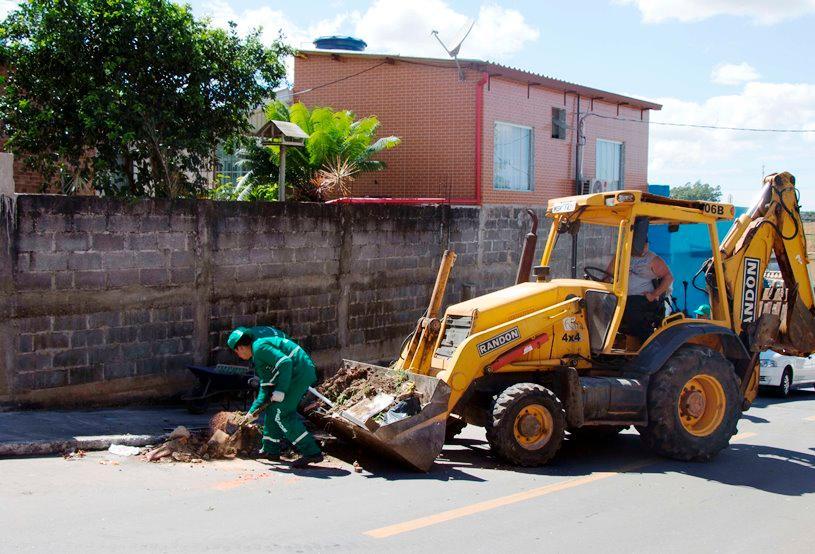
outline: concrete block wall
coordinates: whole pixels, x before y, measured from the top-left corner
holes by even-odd
[[[79,399],[93,400],[96,383],[114,383],[106,392],[119,396],[160,394],[187,379],[176,370],[194,361],[194,318],[197,306],[195,264],[197,244],[196,204],[154,201],[130,203],[94,198],[31,195],[17,197],[10,264],[13,268],[12,334],[16,354],[12,370],[4,376],[13,396],[23,395],[23,400],[48,402],[54,389],[69,390]]]
[[[523,207],[484,207],[291,204],[145,200],[128,202],[102,198],[22,195],[3,201],[0,235],[0,347],[0,403],[37,405],[100,404],[174,394],[191,385],[186,365],[236,361],[224,346],[228,332],[237,325],[269,324],[282,328],[300,342],[323,370],[332,371],[342,357],[372,361],[391,359],[427,305],[442,252],[448,247],[458,254],[445,301],[458,302],[467,283],[479,294],[512,284],[529,219]],[[547,226],[542,221],[538,252],[542,247]]]

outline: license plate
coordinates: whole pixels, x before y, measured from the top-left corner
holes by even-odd
[[[566,213],[574,211],[576,207],[576,201],[568,201],[566,202],[562,202],[554,205],[552,209],[552,213]]]

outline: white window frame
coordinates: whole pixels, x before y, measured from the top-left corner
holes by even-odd
[[[217,175],[222,175],[226,181],[236,184],[239,179],[248,173],[248,170],[241,169],[236,163],[241,159],[234,153],[230,155],[225,152],[221,143],[216,150],[216,165],[214,169],[214,177],[217,181]],[[228,161],[229,168],[224,167]]]
[[[601,180],[598,170],[599,170],[599,163],[598,156],[600,151],[599,144],[604,143],[619,145],[620,149],[619,166],[619,181],[616,189],[611,190],[623,190],[625,187],[625,142],[616,140],[597,138],[595,145],[595,177],[597,180]]]
[[[535,167],[535,136],[534,127],[496,120],[493,126],[493,190],[501,191],[522,192],[534,192],[534,185],[535,181],[534,177]],[[524,129],[529,131],[529,153],[528,188],[524,188],[502,187],[496,186],[496,151],[495,136],[496,128],[500,125],[517,128]]]

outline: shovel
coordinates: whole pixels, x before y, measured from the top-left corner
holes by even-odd
[[[364,422],[356,417],[352,414],[347,411],[340,411],[339,416],[351,423],[360,427],[364,429],[367,429]],[[316,397],[331,408],[333,409],[336,404],[331,401],[314,388],[309,386],[309,391]]]

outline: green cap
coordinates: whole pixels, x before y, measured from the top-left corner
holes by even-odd
[[[711,313],[711,308],[709,304],[701,304],[694,312],[694,314],[702,316],[710,317]]]
[[[244,335],[248,330],[246,327],[238,327],[232,331],[227,340],[227,344],[230,349],[234,350],[237,344]]]

